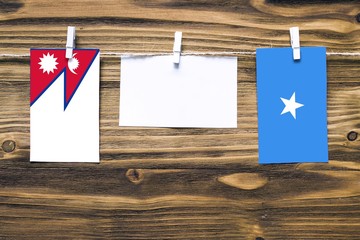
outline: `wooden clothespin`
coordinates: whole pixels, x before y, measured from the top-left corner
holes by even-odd
[[[174,46],[173,49],[173,61],[175,64],[179,64],[180,62],[181,49],[182,39],[182,32],[175,32]]]
[[[75,47],[75,27],[71,26],[68,26],[67,35],[66,52],[66,57],[67,59],[71,59],[73,56],[73,50]]]
[[[293,59],[296,60],[300,60],[300,42],[299,31],[299,27],[293,27],[289,29],[291,30],[290,31],[291,45],[293,49]]]

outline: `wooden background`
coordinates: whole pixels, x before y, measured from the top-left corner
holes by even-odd
[[[329,164],[292,164],[259,166],[258,162],[255,60],[255,55],[238,55],[238,129],[147,129],[118,127],[118,114],[120,62],[119,57],[101,56],[101,164],[29,163],[29,57],[7,57],[2,54],[29,54],[29,48],[65,48],[67,25],[77,26],[77,48],[100,48],[102,52],[171,52],[174,31],[183,31],[183,51],[209,52],[216,51],[253,51],[261,47],[289,47],[289,27],[299,26],[302,46],[326,46],[328,53],[339,52],[360,53],[360,1],[272,0],[110,0],[106,1],[92,0],[8,0],[0,2],[0,170],[0,239],[257,239],[360,239],[360,140],[357,134],[360,130],[360,56],[328,55],[328,114]],[[294,137],[289,131],[289,140]]]

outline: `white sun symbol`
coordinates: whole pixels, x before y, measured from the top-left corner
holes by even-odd
[[[69,70],[74,74],[78,74],[74,71],[79,67],[79,60],[74,56],[78,53],[74,53],[76,54],[73,54],[73,58],[69,59],[68,62],[68,66]]]
[[[41,67],[39,68],[43,70],[43,73],[47,72],[47,74],[54,73],[54,70],[57,69],[56,65],[58,65],[58,62],[56,62],[57,58],[54,57],[54,54],[50,55],[48,52],[46,56],[44,53],[42,59],[40,56],[40,62],[38,63]]]

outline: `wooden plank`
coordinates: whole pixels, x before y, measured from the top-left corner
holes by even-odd
[[[337,4],[299,5],[289,4],[285,5],[267,4],[264,0],[240,1],[216,1],[212,4],[196,1],[184,1],[180,3],[159,0],[147,1],[107,1],[101,4],[90,0],[71,0],[51,2],[38,0],[19,3],[17,9],[12,4],[8,11],[0,16],[1,26],[0,38],[2,43],[1,48],[2,53],[27,52],[30,47],[64,47],[66,39],[66,25],[78,25],[77,39],[78,47],[92,47],[99,48],[103,51],[167,51],[171,52],[172,48],[173,34],[175,30],[184,31],[183,50],[207,51],[254,50],[258,47],[271,47],[289,45],[289,26],[298,25],[301,30],[301,42],[304,46],[309,45],[325,45],[332,51],[359,52],[359,25],[355,18],[360,11],[360,7],[356,1]]]
[[[183,31],[183,50],[189,52],[252,52],[259,47],[276,47],[289,46],[289,26],[300,26],[302,46],[326,46],[328,53],[360,53],[359,1],[310,1],[220,0],[210,1],[188,0],[177,1],[157,0],[140,1],[136,0],[121,1],[65,0],[58,1],[32,0],[11,0],[0,4],[0,155],[0,239],[100,239],[328,239],[356,239],[360,234],[360,137],[355,137],[360,131],[360,93],[359,70],[360,56],[328,55],[328,112],[329,164],[311,164],[257,165],[257,122],[255,55],[238,55],[238,129],[174,129],[118,128],[118,111],[120,76],[120,61],[118,57],[103,55],[101,59],[101,106],[100,110],[101,164],[29,163],[29,57],[5,57],[1,54],[29,54],[29,48],[55,47],[64,48],[66,41],[66,25],[77,25],[77,47],[100,48],[102,52],[172,52],[173,31]]]
[[[78,238],[103,237],[127,239],[193,239],[197,238],[212,239],[236,238],[253,239],[259,236],[269,239],[302,239],[306,238],[331,239],[344,239],[350,236],[358,236],[360,231],[358,218],[360,213],[358,180],[360,176],[358,163],[356,168],[323,164],[288,165],[279,167],[270,165],[258,167],[256,172],[229,170],[197,170],[191,169],[161,170],[137,169],[128,175],[124,170],[106,164],[68,167],[58,167],[51,164],[32,164],[26,169],[1,169],[1,182],[0,201],[1,219],[0,231],[5,238],[24,234],[29,237],[52,238],[59,235]]]

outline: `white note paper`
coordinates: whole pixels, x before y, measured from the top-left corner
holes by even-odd
[[[174,64],[172,60],[172,56],[153,56],[151,57],[121,57],[121,66],[120,105],[120,111],[119,122],[120,126],[127,126],[197,128],[237,128],[237,57],[181,56],[180,64]]]

